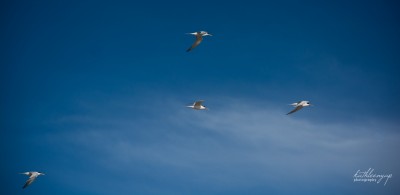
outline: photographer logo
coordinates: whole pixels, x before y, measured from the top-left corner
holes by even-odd
[[[353,182],[374,182],[378,184],[381,182],[383,182],[385,186],[386,184],[391,177],[392,179],[392,174],[378,174],[374,173],[375,170],[371,168],[367,169],[369,170],[363,171],[359,170],[354,174],[353,178]]]

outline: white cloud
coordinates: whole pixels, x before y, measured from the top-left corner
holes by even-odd
[[[217,187],[250,187],[268,185],[277,185],[282,182],[295,184],[302,183],[309,187],[332,177],[334,181],[351,179],[354,171],[372,166],[377,170],[382,169],[399,172],[395,163],[398,159],[395,148],[399,148],[399,134],[393,126],[377,121],[362,124],[336,123],[327,124],[315,123],[312,118],[304,118],[302,111],[290,116],[285,115],[285,111],[265,103],[253,102],[243,105],[241,100],[221,99],[225,106],[212,108],[208,111],[197,111],[186,109],[177,101],[169,100],[169,106],[161,110],[156,106],[149,109],[156,113],[149,119],[130,117],[115,118],[112,113],[96,118],[95,115],[65,117],[60,123],[76,123],[75,129],[69,132],[51,134],[51,139],[57,139],[62,144],[78,146],[83,149],[76,152],[92,151],[91,160],[98,158],[95,165],[111,171],[123,172],[129,175],[139,174],[160,179],[166,177],[156,171],[166,172],[175,176],[179,180]],[[125,110],[121,113],[130,113]]]

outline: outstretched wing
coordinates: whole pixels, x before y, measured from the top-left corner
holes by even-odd
[[[194,104],[195,107],[200,107],[204,101],[205,100],[198,100],[200,101],[196,101]]]
[[[203,39],[201,34],[199,33],[197,33],[196,36],[196,40],[193,44],[188,50],[187,48],[187,52],[191,51],[193,49],[199,45],[202,41]]]
[[[32,182],[34,182],[37,176],[32,175],[26,182],[24,186],[23,185],[23,189],[24,189],[29,186]]]
[[[298,106],[294,109],[288,113],[286,114],[288,115],[293,113],[303,108],[304,107],[300,105]]]

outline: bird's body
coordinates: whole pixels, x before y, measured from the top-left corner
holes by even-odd
[[[207,110],[209,109],[201,104],[205,101],[204,100],[201,100],[194,102],[193,105],[189,106],[186,107],[191,108],[197,110]]]
[[[296,112],[304,107],[306,107],[312,105],[308,102],[310,101],[298,101],[300,102],[289,104],[295,107],[293,110],[286,114],[288,115],[293,113]]]
[[[29,176],[29,178],[26,182],[22,188],[24,189],[29,186],[32,182],[34,182],[36,178],[40,175],[46,175],[43,173],[38,172],[34,171],[30,171],[32,172],[25,172],[20,174],[24,174]]]
[[[187,52],[191,51],[193,49],[199,45],[202,41],[203,40],[203,36],[212,36],[212,35],[205,31],[201,31],[197,32],[189,33],[187,34],[191,34],[195,36],[196,36],[196,40],[192,45],[191,47],[187,49]]]

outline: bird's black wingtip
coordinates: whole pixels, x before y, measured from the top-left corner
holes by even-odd
[[[24,189],[28,187],[30,185],[26,184],[21,188]]]

